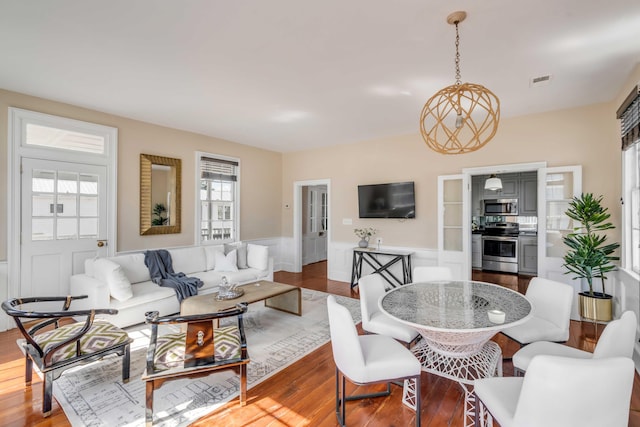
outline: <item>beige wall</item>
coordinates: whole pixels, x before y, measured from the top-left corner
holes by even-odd
[[[241,168],[241,218],[240,225],[241,239],[253,239],[277,237],[281,235],[281,188],[282,154],[206,136],[168,128],[17,93],[0,90],[0,162],[2,172],[0,178],[0,260],[6,259],[7,243],[6,235],[7,213],[7,145],[8,107],[15,107],[111,126],[118,129],[118,238],[117,251],[123,251],[153,248],[191,245],[195,243],[194,207],[196,194],[195,187],[195,151],[201,151],[240,158]],[[139,157],[141,153],[152,154],[182,159],[182,233],[173,235],[139,236]]]
[[[283,203],[293,203],[293,182],[302,180],[331,179],[330,220],[332,240],[357,242],[352,228],[370,226],[379,230],[378,236],[384,238],[384,245],[430,248],[437,248],[437,176],[460,173],[463,168],[505,164],[546,161],[548,166],[583,165],[583,191],[606,195],[604,203],[611,209],[619,236],[620,213],[619,200],[621,187],[620,172],[619,126],[614,115],[615,107],[608,103],[514,118],[502,118],[497,135],[483,148],[473,153],[461,155],[441,155],[430,150],[422,140],[416,123],[416,133],[340,146],[283,154]],[[357,184],[415,181],[416,197],[416,219],[409,220],[379,219],[358,219]],[[293,212],[289,209],[283,217],[282,229],[285,236],[293,236]],[[351,218],[354,225],[342,225],[343,218]]]

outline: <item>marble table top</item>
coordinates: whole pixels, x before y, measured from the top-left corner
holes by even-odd
[[[461,332],[497,331],[521,322],[530,315],[532,307],[528,300],[520,293],[501,286],[483,282],[467,281],[439,281],[408,284],[390,291],[380,298],[379,305],[382,311],[402,322],[423,330]],[[504,322],[491,321],[488,314],[489,310],[498,310],[505,313]]]

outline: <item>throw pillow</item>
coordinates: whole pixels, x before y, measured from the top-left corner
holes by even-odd
[[[119,301],[125,301],[131,298],[133,295],[131,283],[125,274],[123,268],[118,264],[110,260],[103,258],[98,258],[94,264],[94,271],[96,275],[96,278],[103,280],[108,284],[110,293],[113,298]]]
[[[249,267],[258,269],[259,270],[267,270],[269,266],[268,251],[268,247],[266,246],[250,244],[247,244],[247,263]]]
[[[237,263],[237,250],[233,250],[226,255],[220,252],[215,251],[215,264],[214,271],[221,272],[238,272]]]
[[[229,253],[233,250],[237,250],[237,267],[240,269],[244,269],[248,268],[247,261],[247,248],[246,243],[234,243],[230,244],[224,244],[224,251],[225,255]]]

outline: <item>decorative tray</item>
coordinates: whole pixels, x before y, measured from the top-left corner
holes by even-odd
[[[237,298],[245,294],[243,289],[235,289],[230,291],[225,294],[221,295],[219,293],[217,294],[216,295],[215,299],[219,301],[225,300],[229,300]]]

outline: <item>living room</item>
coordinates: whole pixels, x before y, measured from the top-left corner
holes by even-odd
[[[369,226],[377,229],[385,247],[410,249],[416,252],[416,264],[433,265],[438,261],[438,176],[461,174],[464,169],[527,163],[546,162],[548,167],[578,165],[582,166],[582,191],[604,195],[603,205],[613,214],[611,219],[616,228],[610,236],[616,241],[622,241],[623,211],[620,206],[622,167],[620,145],[620,127],[615,112],[640,79],[640,66],[637,49],[624,55],[636,59],[620,64],[622,78],[606,83],[612,88],[606,97],[586,101],[558,103],[556,107],[525,114],[511,114],[505,93],[498,132],[486,146],[470,154],[445,156],[429,149],[421,138],[418,120],[421,106],[407,114],[413,124],[411,128],[390,125],[386,131],[358,129],[358,136],[319,142],[306,148],[289,149],[284,142],[290,137],[288,128],[301,143],[315,131],[304,131],[304,121],[280,122],[281,129],[268,133],[274,144],[240,143],[234,138],[190,130],[188,116],[183,123],[172,117],[171,109],[184,111],[193,108],[183,100],[153,116],[133,105],[125,105],[118,109],[103,106],[100,101],[111,89],[108,73],[100,76],[106,88],[89,98],[82,98],[82,81],[76,76],[62,76],[59,86],[70,85],[69,97],[40,87],[38,81],[47,78],[39,74],[27,83],[0,76],[0,163],[7,169],[11,162],[9,108],[18,108],[117,128],[117,173],[115,242],[110,242],[111,254],[162,248],[197,246],[197,152],[240,159],[240,211],[238,240],[269,246],[275,271],[298,272],[296,246],[296,187],[300,182],[329,182],[329,219],[327,275],[330,280],[348,283],[351,269],[351,249],[358,243],[352,229]],[[139,231],[140,190],[139,181],[141,153],[182,159],[181,233],[142,236]],[[416,190],[416,218],[408,220],[365,220],[358,217],[357,186],[363,184],[414,181]],[[491,15],[466,4],[469,14],[468,22],[461,23],[462,69],[464,79],[477,80],[493,89],[498,81],[514,75],[509,67],[492,68],[493,57],[473,52],[479,45],[473,41],[484,28],[472,27],[470,23]],[[8,268],[14,246],[7,228],[10,223],[12,189],[9,175],[0,174],[0,222],[7,232],[0,233],[0,300],[12,297]],[[432,61],[443,69],[441,87],[453,81],[453,28],[445,23],[448,7],[440,16],[432,17],[434,26],[441,26],[444,55],[425,54],[424,47],[415,45],[413,56],[429,56],[421,62],[426,74]],[[637,278],[616,277],[618,303],[638,311]],[[400,94],[369,96],[374,108],[407,109]],[[546,91],[531,98],[550,96],[563,77],[558,70],[549,86],[530,90]],[[172,95],[159,90],[151,105],[173,104]],[[236,112],[235,125],[238,129],[253,127],[252,120]],[[259,92],[255,100],[258,104],[270,102],[284,104],[285,100],[262,100],[268,95]],[[8,318],[0,313],[0,331],[13,327]],[[346,66],[337,59],[325,72],[336,72]],[[252,110],[252,103],[245,99],[246,104],[232,106],[234,111]],[[599,82],[592,81],[574,90],[589,93],[589,85],[598,86]],[[430,88],[420,93],[421,104],[435,91]],[[487,71],[476,73],[473,62],[483,62]],[[145,74],[136,84],[153,86]],[[130,57],[126,67],[137,67],[138,59]],[[505,18],[493,11],[493,25]],[[189,87],[189,96],[197,95],[198,84]],[[628,10],[637,12],[636,4],[626,3]],[[338,129],[342,122],[337,120],[330,125]],[[440,6],[430,14],[436,15],[444,8]],[[530,75],[521,75],[525,86]],[[70,96],[78,86],[78,98]],[[123,91],[137,91],[134,86]]]

